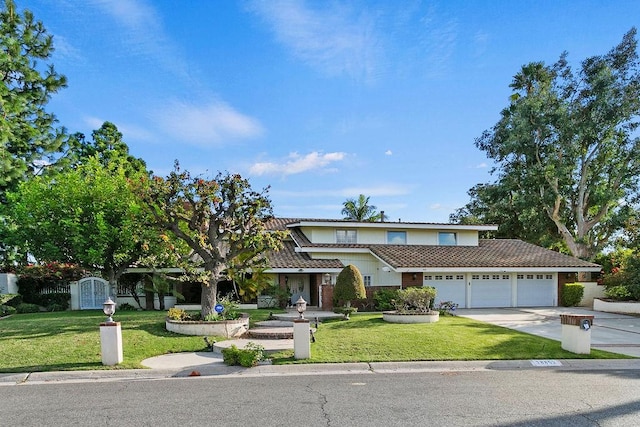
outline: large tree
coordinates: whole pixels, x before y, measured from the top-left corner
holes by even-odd
[[[640,140],[636,137],[640,110],[640,64],[637,53],[636,29],[632,29],[623,38],[622,42],[606,54],[585,59],[576,73],[569,66],[565,52],[552,67],[539,62],[524,65],[510,86],[513,90],[510,105],[503,110],[497,124],[476,140],[476,144],[495,164],[496,181],[483,187],[478,185],[471,194],[475,199],[466,208],[469,213],[515,219],[510,225],[515,233],[521,228],[525,237],[546,232],[548,240],[554,240],[547,225],[554,224],[557,235],[571,254],[586,259],[592,259],[622,227],[631,210],[628,203],[637,193],[640,170]],[[508,211],[497,214],[504,205]],[[457,219],[465,216],[464,207]]]
[[[148,178],[144,170],[133,176],[127,176],[127,169],[119,162],[115,161],[103,166],[97,157],[92,157],[76,168],[53,175],[41,175],[20,184],[17,191],[8,193],[8,211],[12,230],[9,236],[13,245],[21,247],[39,261],[47,262],[54,261],[75,263],[88,269],[101,271],[114,291],[119,277],[135,262],[144,257],[148,260],[156,253],[170,252],[173,248],[167,237],[153,228],[151,218],[141,200],[133,190],[132,182],[138,185]]]
[[[271,216],[271,203],[267,196],[267,188],[261,192],[252,191],[248,181],[237,174],[220,173],[212,180],[192,176],[186,171],[182,171],[176,161],[175,170],[166,178],[154,176],[144,194],[144,198],[156,220],[157,225],[184,241],[194,253],[190,260],[192,267],[199,267],[203,270],[201,299],[202,305],[201,313],[203,318],[213,313],[216,304],[218,282],[228,280],[231,268],[238,271],[265,266],[265,252],[280,249],[286,232],[267,230],[266,225]]]
[[[386,217],[383,212],[378,212],[377,207],[369,204],[370,197],[360,194],[357,199],[347,199],[343,204],[343,208],[341,212],[345,220],[350,220],[354,221],[367,222],[384,221]]]
[[[66,78],[56,72],[53,65],[47,62],[53,51],[52,36],[48,34],[42,22],[35,20],[33,14],[27,9],[20,15],[13,0],[5,0],[4,5],[0,11],[0,187],[0,202],[4,197],[4,193],[26,177],[30,176],[44,165],[53,161],[56,153],[64,148],[64,130],[55,128],[56,120],[53,114],[46,111],[45,108],[51,96],[66,85]]]

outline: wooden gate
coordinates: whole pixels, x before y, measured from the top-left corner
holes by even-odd
[[[79,280],[80,302],[80,309],[102,309],[104,303],[109,296],[109,283],[104,279],[96,277],[90,277]]]

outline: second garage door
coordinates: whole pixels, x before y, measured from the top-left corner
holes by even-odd
[[[512,294],[511,283],[511,276],[508,274],[473,274],[471,278],[470,295],[471,303],[470,308],[495,307],[511,307]]]

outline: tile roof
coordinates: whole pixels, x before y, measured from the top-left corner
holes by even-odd
[[[344,267],[343,263],[337,259],[311,259],[308,253],[298,252],[295,251],[296,246],[294,242],[290,241],[286,241],[283,248],[279,251],[270,253],[268,257],[269,261],[269,265],[271,269],[286,268],[311,268],[340,269]]]
[[[599,268],[599,265],[582,260],[515,239],[485,239],[479,241],[479,246],[423,246],[401,245],[370,245],[371,252],[395,268],[462,268],[466,267],[527,268],[545,267],[572,268]]]

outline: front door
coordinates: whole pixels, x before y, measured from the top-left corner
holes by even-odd
[[[80,309],[102,309],[104,303],[109,296],[109,289],[108,282],[103,279],[95,277],[89,277],[79,281],[80,297]]]

